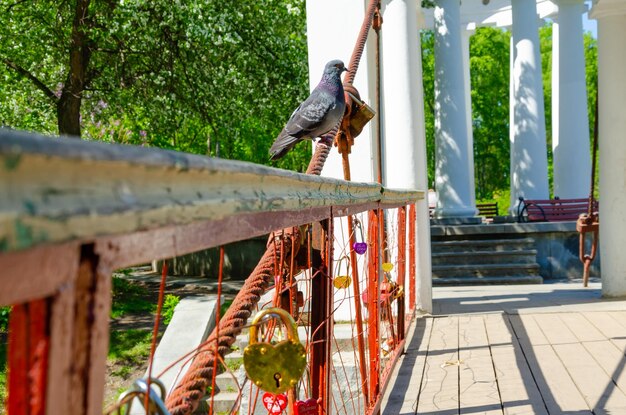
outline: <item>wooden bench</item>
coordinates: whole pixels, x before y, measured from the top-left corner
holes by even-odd
[[[483,216],[487,218],[492,218],[496,216],[498,216],[498,205],[497,201],[492,203],[480,203],[476,204],[476,208],[478,209],[478,214],[479,216]]]
[[[553,199],[538,200],[526,199],[520,198],[520,202],[518,206],[518,222],[541,222],[576,221],[580,214],[587,213],[588,207],[588,199],[584,198],[576,199],[561,199],[557,198]],[[597,201],[592,211],[597,211],[598,207]]]

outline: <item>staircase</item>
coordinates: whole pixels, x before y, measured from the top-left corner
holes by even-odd
[[[473,239],[457,240],[442,236],[433,237],[431,244],[432,254],[432,273],[434,286],[457,285],[512,284],[535,284],[542,283],[543,279],[539,274],[539,266],[536,261],[537,252],[533,247],[533,240],[529,238],[493,239]]]

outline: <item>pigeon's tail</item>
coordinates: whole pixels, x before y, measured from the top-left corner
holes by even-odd
[[[269,151],[270,155],[270,160],[277,160],[281,158],[299,142],[303,140],[302,138],[299,138],[285,134],[281,134],[275,141],[271,147]]]
[[[287,154],[290,149],[291,148],[283,148],[281,149],[275,150],[274,152],[270,151],[270,160],[274,161],[279,159],[283,157]]]

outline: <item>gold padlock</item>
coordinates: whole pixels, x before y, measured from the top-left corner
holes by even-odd
[[[361,100],[356,96],[350,92],[347,92],[353,102],[353,106],[352,113],[350,119],[350,133],[353,138],[359,135],[362,131],[364,127],[376,114],[376,113],[371,107]]]
[[[254,382],[256,386],[268,392],[276,394],[284,392],[290,388],[296,386],[302,375],[306,366],[306,350],[299,340],[296,323],[288,312],[280,308],[268,308],[260,311],[253,319],[249,334],[250,338],[249,345],[244,349],[243,358],[244,367],[249,378]],[[278,317],[286,328],[288,338],[274,345],[266,342],[258,342],[258,326],[263,318],[268,315]]]

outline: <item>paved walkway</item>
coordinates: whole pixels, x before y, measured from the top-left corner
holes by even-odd
[[[599,282],[586,289],[572,283],[516,286],[434,288],[434,316],[418,319],[408,340],[406,353],[401,359],[388,388],[383,414],[434,414],[441,415],[464,414],[626,414],[626,300],[607,300],[601,298]]]

